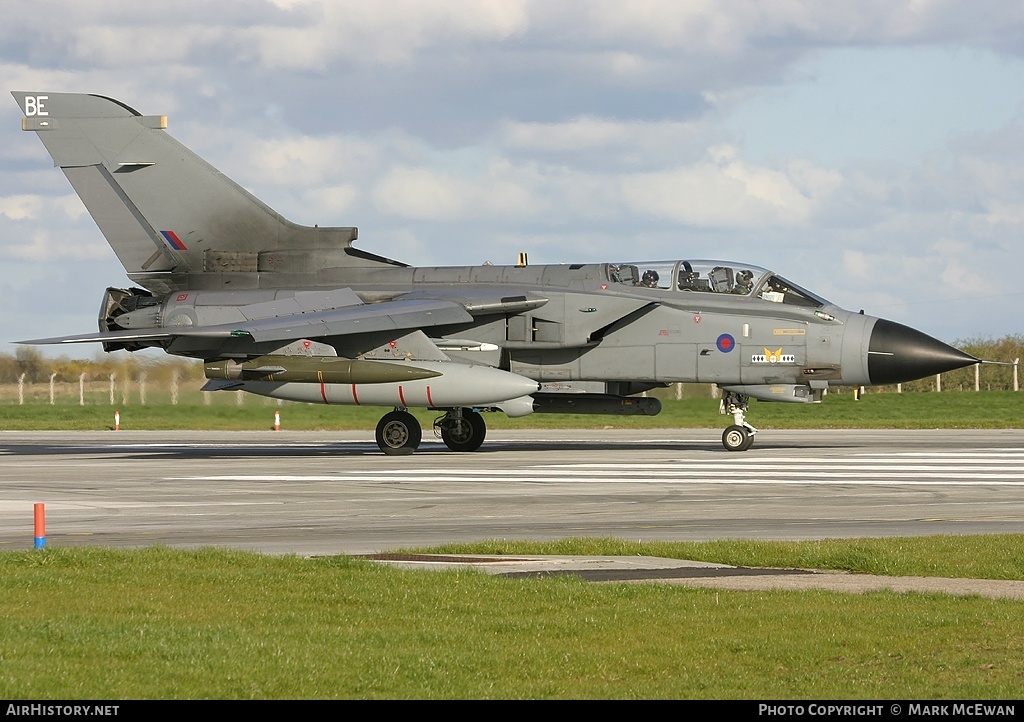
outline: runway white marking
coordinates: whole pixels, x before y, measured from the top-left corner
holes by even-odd
[[[342,446],[363,446],[378,450],[377,444],[371,438],[366,439],[341,439],[326,441],[236,442],[141,442],[81,445],[62,445],[60,449],[90,451],[202,449],[281,449],[328,448]],[[695,444],[703,444],[709,441],[705,439],[678,439],[658,438],[654,439],[602,439],[600,444],[607,445]],[[500,439],[502,438],[488,439],[488,444],[560,443],[573,444],[592,444],[595,440],[584,438],[552,438],[537,437],[532,438]],[[424,438],[420,447],[429,446],[444,449],[444,444],[440,439]]]
[[[171,477],[178,480],[240,482],[370,482],[385,483],[408,482],[474,482],[569,483],[590,481],[608,483],[670,483],[674,481],[693,483],[772,485],[933,485],[950,486],[981,485],[1024,486],[1024,453],[974,452],[951,459],[940,451],[933,455],[913,453],[882,458],[874,454],[840,459],[821,459],[790,457],[754,460],[720,460],[710,461],[668,460],[663,462],[636,464],[608,463],[550,464],[507,469],[461,469],[440,471],[427,468],[346,471],[333,474],[250,474]]]

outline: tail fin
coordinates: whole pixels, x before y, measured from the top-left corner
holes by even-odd
[[[96,94],[12,92],[25,115],[22,129],[35,131],[58,167],[62,169],[131,278],[144,286],[169,290],[189,284],[180,274],[226,274],[235,278],[245,272],[309,274],[327,267],[396,264],[387,259],[350,248],[358,229],[308,227],[291,223],[165,133],[166,116],[145,116],[117,101]]]

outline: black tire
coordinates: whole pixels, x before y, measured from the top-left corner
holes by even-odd
[[[422,434],[420,425],[417,419],[408,412],[395,410],[383,416],[376,427],[376,440],[381,451],[388,455],[408,455],[413,453],[419,446]]]
[[[482,444],[486,435],[486,424],[481,414],[470,409],[462,409],[462,416],[447,418],[441,421],[441,437],[446,446],[452,451],[469,452],[477,450]]]
[[[753,445],[753,436],[745,427],[737,425],[731,425],[723,431],[722,442],[726,449],[730,451],[746,451]]]

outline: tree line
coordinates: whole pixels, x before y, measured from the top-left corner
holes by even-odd
[[[0,353],[0,382],[5,384],[22,382],[30,384],[49,382],[52,374],[55,381],[61,383],[78,383],[84,373],[86,381],[107,380],[112,375],[119,379],[137,380],[143,375],[154,383],[169,382],[175,376],[182,382],[203,380],[203,368],[201,361],[171,356],[152,357],[125,353],[98,354],[92,359],[80,359],[61,356],[53,358],[47,357],[34,347],[25,346],[17,349],[14,355]]]

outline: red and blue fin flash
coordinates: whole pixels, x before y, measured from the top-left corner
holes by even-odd
[[[166,230],[160,232],[167,242],[174,250],[181,251],[188,250],[184,243],[180,240],[174,231]]]

